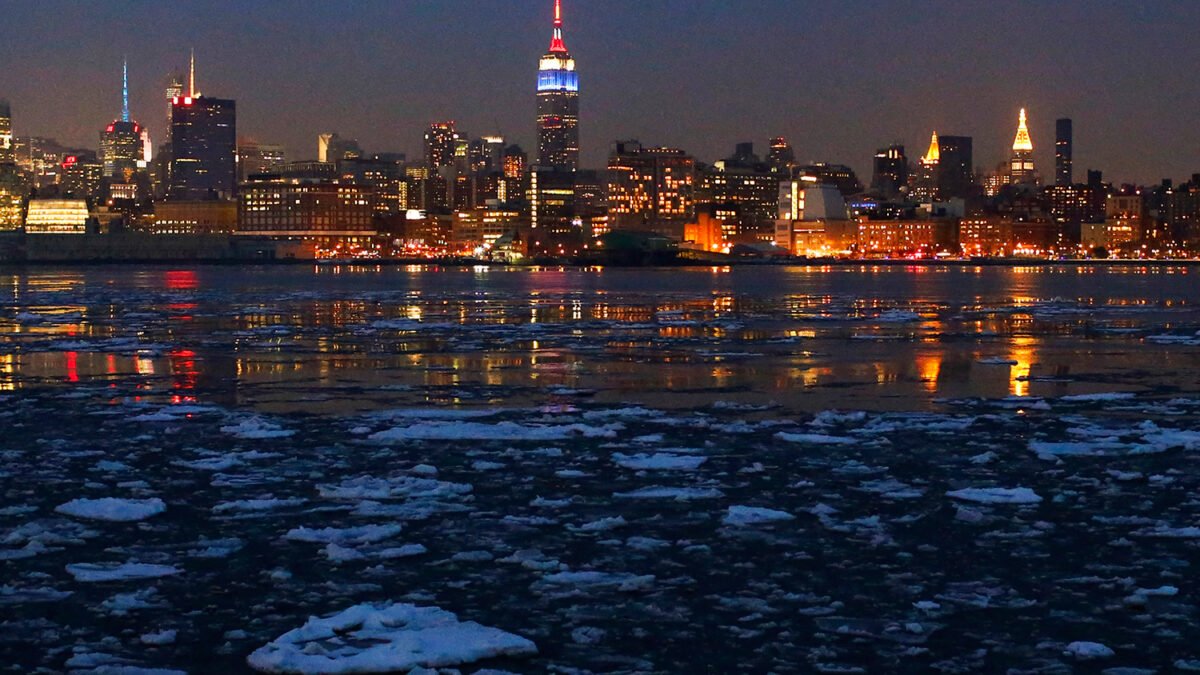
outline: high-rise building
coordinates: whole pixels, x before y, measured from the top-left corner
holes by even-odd
[[[103,177],[112,183],[135,185],[134,174],[145,167],[143,129],[140,124],[130,118],[128,88],[128,70],[126,62],[123,66],[122,81],[122,108],[121,117],[109,123],[100,136],[100,155],[103,166]]]
[[[530,211],[530,230],[528,249],[531,254],[557,256],[578,254],[583,244],[583,231],[575,216],[575,193],[574,174],[535,166],[530,172],[528,195]]]
[[[943,201],[955,198],[965,198],[973,196],[975,191],[972,138],[964,136],[938,136],[939,155],[937,177],[938,192],[937,198]]]
[[[621,141],[615,143],[608,162],[607,192],[609,216],[608,226],[610,230],[633,230],[655,232],[679,241],[683,240],[685,225],[695,213],[695,160],[682,150],[670,148],[644,148],[638,141]]]
[[[696,199],[697,205],[705,207],[702,211],[721,222],[722,238],[727,241],[755,239],[755,232],[772,227],[777,206],[779,182],[785,175],[776,172],[769,162],[764,162],[754,153],[753,142],[736,143],[733,155],[715,162],[700,173]],[[790,166],[789,173],[795,168]]]
[[[563,40],[561,0],[555,0],[555,15],[553,36],[549,50],[540,60],[537,93],[538,165],[560,171],[573,172],[579,168],[579,87],[575,61],[570,55]]]
[[[938,173],[940,162],[940,146],[937,133],[933,132],[928,152],[918,161],[915,170],[910,177],[909,192],[911,199],[921,202],[927,202],[935,200],[937,196],[938,180]]]
[[[173,98],[170,134],[171,154],[167,195],[170,200],[232,199],[236,192],[236,101],[205,96],[196,91],[193,59],[187,95]]]
[[[1055,184],[1059,186],[1073,185],[1073,161],[1072,157],[1073,147],[1073,121],[1067,117],[1056,120],[1055,167]]]
[[[239,141],[237,146],[238,160],[238,182],[243,182],[253,175],[280,171],[287,162],[286,152],[282,145],[275,144],[261,143],[255,140],[246,138]]]
[[[12,163],[0,162],[0,231],[9,231],[17,229],[23,225],[24,215],[24,203],[28,190],[24,180],[16,165]]]
[[[431,123],[425,135],[425,152],[426,166],[434,173],[443,166],[454,166],[459,136],[455,129],[455,121]]]
[[[353,139],[343,139],[336,133],[327,133],[318,135],[318,161],[335,164],[346,159],[355,159],[361,157],[363,153],[357,141]]]
[[[11,117],[11,109],[7,100],[0,99],[0,163],[9,163],[15,161],[14,142]]]
[[[1033,156],[1033,147],[1026,123],[1026,111],[1023,107],[1019,113],[1019,124],[1013,146],[1013,153],[1010,165],[1010,176],[1012,184],[1033,184],[1036,180],[1035,176]]]
[[[792,168],[795,164],[795,155],[792,147],[784,137],[771,138],[770,145],[770,149],[767,160],[771,170],[776,173],[787,176]]]
[[[104,165],[98,162],[85,160],[75,155],[68,155],[63,160],[59,176],[59,189],[64,197],[97,201],[103,198],[104,174]]]
[[[908,188],[908,162],[903,144],[894,144],[887,147],[879,149],[874,156],[874,169],[872,179],[871,188],[885,198],[892,199],[900,197]]]

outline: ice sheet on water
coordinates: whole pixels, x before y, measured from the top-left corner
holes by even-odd
[[[601,588],[610,588],[624,592],[647,591],[653,587],[656,579],[655,575],[637,575],[629,573],[616,573],[596,571],[563,571],[545,575],[530,586],[532,591],[555,592],[589,590]]]
[[[363,476],[345,480],[338,484],[318,484],[317,489],[321,498],[339,500],[390,500],[397,499],[414,500],[455,499],[472,491],[472,486],[468,484],[450,482],[408,475],[399,475],[385,478]]]
[[[392,537],[400,533],[403,528],[400,524],[376,524],[341,528],[329,527],[318,529],[312,529],[302,526],[291,529],[283,537],[288,540],[315,543],[332,543],[341,545],[371,543]]]
[[[221,431],[240,439],[251,440],[271,439],[289,437],[296,433],[292,430],[285,430],[279,425],[260,416],[247,416],[233,424],[220,427]]]
[[[1042,498],[1031,489],[1023,487],[1011,488],[1004,488],[992,487],[990,488],[967,488],[946,492],[947,495],[956,499],[987,504],[1035,504],[1041,502]]]
[[[802,443],[822,445],[847,445],[857,443],[860,441],[854,438],[811,433],[800,433],[778,432],[774,436],[781,440],[796,443]]]
[[[302,498],[275,498],[271,495],[263,498],[239,500],[218,503],[211,509],[215,513],[238,512],[257,512],[273,510],[286,507],[299,506],[305,504],[309,500]]]
[[[78,582],[103,582],[162,577],[180,574],[182,570],[169,565],[128,562],[124,563],[76,563],[66,565],[66,569]]]
[[[725,525],[734,526],[748,526],[774,522],[794,520],[795,516],[787,512],[768,508],[739,505],[728,506],[727,512],[722,521]]]
[[[696,469],[705,462],[708,458],[686,455],[679,455],[663,452],[652,454],[641,453],[632,455],[620,453],[614,453],[612,457],[614,463],[624,468],[638,470],[679,470],[688,471]]]
[[[624,499],[671,499],[681,501],[700,499],[720,498],[723,494],[720,490],[712,488],[653,486],[649,486],[626,492],[613,492],[613,498]]]
[[[493,424],[459,421],[430,421],[389,429],[371,434],[368,439],[377,443],[394,443],[409,440],[493,440],[516,441],[540,441],[579,438],[615,438],[618,428],[611,425],[597,426],[582,424],[554,425],[525,425],[513,422],[501,422]]]
[[[60,505],[54,511],[63,514],[85,519],[116,522],[129,522],[143,520],[166,511],[166,505],[160,498],[140,499],[102,498],[95,499],[79,498]]]
[[[519,636],[473,622],[462,622],[453,614],[440,608],[398,603],[390,605],[356,605],[327,618],[310,617],[302,627],[289,631],[248,656],[247,663],[258,671],[272,673],[324,674],[405,672],[418,668],[438,668],[462,665],[489,658],[530,656],[538,653],[534,643]]]

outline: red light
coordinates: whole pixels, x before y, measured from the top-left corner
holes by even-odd
[[[172,103],[177,105],[180,102],[180,98],[177,96],[172,98]]]
[[[77,163],[77,156],[68,156],[64,158],[63,165],[64,167],[68,167],[73,165]]]

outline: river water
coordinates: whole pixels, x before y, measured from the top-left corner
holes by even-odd
[[[313,617],[386,602],[437,607],[534,642],[539,654],[480,660],[457,668],[541,672],[1089,672],[1115,666],[1200,669],[1194,563],[1200,542],[1200,420],[1200,268],[1178,265],[981,267],[873,265],[643,269],[368,267],[320,265],[186,268],[111,266],[0,269],[0,570],[0,662],[22,670],[101,672],[246,670],[246,656]]]

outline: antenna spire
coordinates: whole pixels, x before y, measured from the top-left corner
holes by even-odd
[[[567,52],[562,35],[562,15],[561,0],[555,0],[554,32],[550,48],[550,52],[563,53]]]
[[[196,98],[195,79],[195,62],[194,47],[191,52],[189,71],[189,97]]]
[[[1017,134],[1014,142],[1013,149],[1016,152],[1024,151],[1029,153],[1033,148],[1027,126],[1026,110],[1022,108],[1019,113],[1019,122]]]
[[[128,84],[127,69],[127,57],[123,59],[123,72],[122,95],[122,121],[126,122],[130,121]]]

